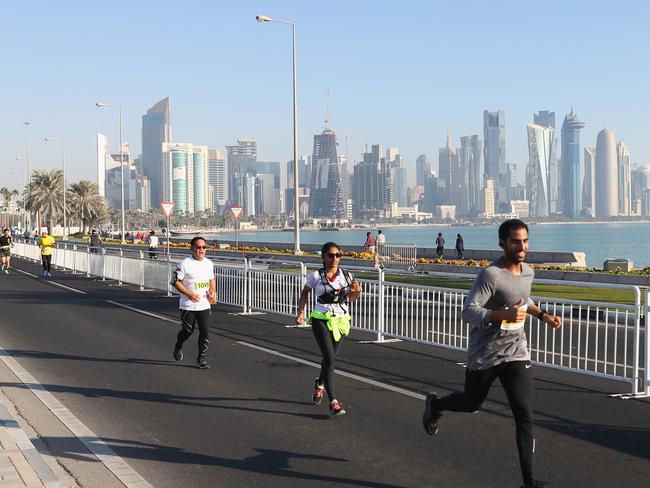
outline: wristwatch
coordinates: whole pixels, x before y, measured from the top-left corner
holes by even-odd
[[[538,315],[537,314],[537,318],[541,321],[547,313],[546,311],[542,309]]]

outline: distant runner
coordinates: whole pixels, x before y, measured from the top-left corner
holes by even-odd
[[[10,261],[11,255],[11,249],[13,242],[9,229],[5,228],[0,238],[0,253],[1,269],[5,274],[9,274]]]
[[[159,244],[159,238],[155,235],[155,231],[153,230],[152,229],[148,238],[149,258],[152,259],[157,259],[157,251]]]
[[[204,257],[208,248],[206,241],[201,237],[194,237],[191,241],[191,257],[187,257],[177,264],[171,283],[180,293],[180,301],[179,305],[181,318],[181,329],[178,333],[173,355],[176,361],[181,361],[183,357],[182,345],[192,334],[196,325],[199,327],[198,354],[196,365],[199,369],[207,369],[211,366],[207,363],[206,356],[209,342],[208,337],[208,331],[211,314],[211,304],[216,303],[216,283],[212,261]]]
[[[42,265],[44,270],[42,276],[47,277],[52,277],[51,270],[51,264],[52,256],[54,251],[55,239],[51,236],[49,234],[47,229],[43,229],[41,233],[40,239],[39,241],[41,249]]]
[[[549,485],[533,478],[533,465],[535,446],[533,431],[533,378],[525,331],[526,314],[532,315],[554,328],[561,328],[561,318],[548,313],[536,305],[530,297],[534,271],[524,262],[528,249],[528,227],[524,222],[514,219],[503,222],[499,228],[499,246],[503,248],[504,255],[479,273],[466,299],[461,318],[470,324],[467,367],[465,375],[464,391],[451,394],[442,398],[434,393],[427,394],[422,426],[429,435],[437,434],[439,421],[443,411],[476,412],[484,401],[494,380],[499,378],[507,395],[516,425],[516,438],[523,481],[522,488],[541,488]]]
[[[297,324],[304,324],[304,309],[310,294],[313,288],[318,298],[315,307],[308,319],[308,323],[312,325],[312,331],[323,356],[321,367],[320,376],[314,380],[314,388],[312,398],[313,404],[320,404],[325,392],[329,396],[331,416],[346,414],[343,405],[336,397],[334,387],[334,381],[335,359],[342,342],[342,336],[348,335],[350,327],[350,317],[348,309],[348,303],[356,300],[361,294],[360,283],[354,279],[350,273],[340,268],[341,250],[339,246],[331,241],[322,246],[321,255],[323,263],[323,267],[307,276],[306,284],[301,292],[296,320]]]

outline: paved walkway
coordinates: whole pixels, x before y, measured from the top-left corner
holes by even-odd
[[[56,475],[51,470],[11,413],[4,401],[0,400],[0,488],[37,487],[53,488],[62,486]]]

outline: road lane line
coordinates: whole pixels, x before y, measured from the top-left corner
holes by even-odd
[[[426,396],[405,389],[381,382],[352,373],[336,369],[334,373],[363,383],[364,383],[420,400],[424,400]],[[236,341],[236,343],[241,345],[277,356],[302,364],[319,369],[321,368],[321,364],[310,361],[283,353],[278,351],[254,344],[243,341]]]
[[[50,284],[75,293],[87,295],[88,293],[84,291],[73,288],[66,285],[61,284],[57,282],[49,280],[40,280],[45,283]],[[11,268],[15,271],[17,271],[26,275],[37,279],[41,278],[41,277],[29,272],[23,270],[18,268]]]
[[[0,358],[14,374],[43,404],[55,416],[82,442],[87,449],[95,455],[102,464],[110,471],[128,488],[154,488],[125,461],[115,453],[112,448],[85,425],[64,406],[55,397],[14,359],[4,348],[0,345]]]
[[[426,396],[405,389],[384,383],[352,373],[335,369],[336,374],[364,383],[407,396],[413,398],[420,400],[424,400]],[[236,343],[241,345],[274,355],[315,368],[321,368],[320,364],[300,358],[282,353],[278,351],[243,341],[236,341]],[[160,315],[117,302],[110,300],[106,300],[108,303],[148,316],[177,324],[179,321]]]
[[[179,320],[174,319],[161,315],[140,309],[124,304],[110,300],[104,300],[107,302],[116,306],[123,308],[154,318],[161,320],[170,322],[175,324],[179,324]]]

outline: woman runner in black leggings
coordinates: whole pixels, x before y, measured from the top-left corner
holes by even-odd
[[[340,268],[341,251],[339,246],[331,241],[323,245],[321,252],[323,267],[307,276],[306,284],[301,293],[296,324],[304,324],[304,309],[310,294],[313,288],[317,296],[317,301],[308,321],[312,326],[312,331],[323,356],[320,375],[314,381],[312,400],[314,404],[320,404],[326,391],[330,402],[330,416],[345,414],[342,403],[336,399],[334,387],[334,379],[335,359],[341,344],[342,336],[349,333],[350,321],[348,303],[357,299],[361,293],[360,283],[353,278],[351,274]]]

